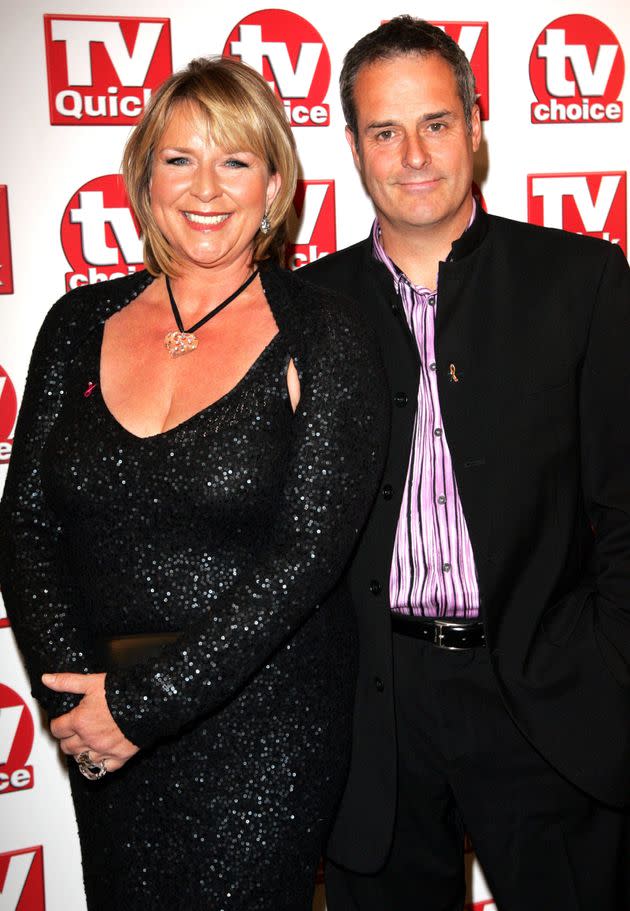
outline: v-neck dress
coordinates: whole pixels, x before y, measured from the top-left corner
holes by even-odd
[[[8,611],[31,675],[33,691],[53,717],[69,710],[78,698],[49,693],[37,682],[42,670],[101,671],[99,643],[105,638],[140,633],[178,632],[180,637],[156,657],[106,674],[107,704],[124,734],[142,749],[121,770],[90,783],[69,762],[89,911],[158,908],[227,911],[297,911],[310,908],[316,865],[343,786],[349,756],[356,653],[354,622],[342,575],[375,492],[386,435],[384,388],[374,342],[349,304],[278,268],[262,271],[263,287],[280,331],[229,393],[172,429],[142,439],[127,431],[110,412],[99,390],[99,362],[104,320],[142,291],[151,279],[145,274],[68,294],[49,314],[35,348],[2,506],[2,583]],[[301,380],[301,401],[294,415],[289,400],[285,372],[292,356]]]

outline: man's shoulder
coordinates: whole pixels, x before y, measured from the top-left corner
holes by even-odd
[[[301,268],[300,273],[306,279],[314,284],[331,288],[344,290],[350,286],[354,276],[364,268],[364,264],[371,248],[371,239],[368,238],[320,259]]]
[[[605,258],[611,253],[611,243],[605,240],[560,229],[541,226],[496,215],[488,215],[489,227],[488,236],[495,244],[513,246],[523,255],[541,256],[549,259],[557,257],[589,260]]]

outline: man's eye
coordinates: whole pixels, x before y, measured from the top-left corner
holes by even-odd
[[[390,139],[394,136],[394,131],[389,129],[387,130],[383,130],[376,134],[378,140],[386,141]]]
[[[441,122],[433,122],[428,125],[429,132],[436,133],[440,132],[444,129],[446,125]]]

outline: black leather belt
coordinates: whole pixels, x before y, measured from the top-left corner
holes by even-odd
[[[166,646],[177,640],[182,632],[169,632],[167,633],[158,633],[136,634],[107,638],[102,641],[103,658],[106,669],[111,670],[118,668],[124,668],[149,659],[156,656]]]
[[[466,622],[458,622],[454,620],[447,620],[413,617],[392,612],[391,618],[393,632],[430,642],[437,647],[452,650],[466,649],[485,646],[485,636],[483,625],[480,621]]]

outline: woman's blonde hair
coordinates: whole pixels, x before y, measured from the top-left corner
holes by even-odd
[[[269,258],[279,261],[286,241],[288,216],[295,190],[297,175],[297,158],[293,135],[281,105],[262,76],[245,64],[229,58],[201,58],[193,60],[185,69],[171,75],[154,94],[125,146],[122,169],[130,202],[140,224],[144,242],[144,260],[150,274],[177,275],[179,262],[176,253],[156,223],[151,209],[150,186],[155,148],[175,108],[182,103],[192,104],[206,119],[210,136],[215,143],[229,151],[251,151],[266,163],[270,174],[278,174],[281,179],[280,188],[268,211],[270,230],[267,235],[259,231],[253,242],[255,263]]]

